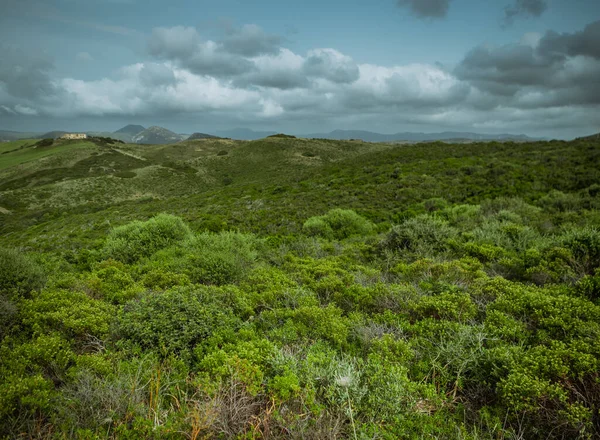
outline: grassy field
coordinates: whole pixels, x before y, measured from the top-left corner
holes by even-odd
[[[31,141],[0,144],[0,437],[13,438],[427,438],[498,439],[599,438],[600,424],[600,142],[593,140],[524,143],[396,144],[272,137],[256,141],[200,140],[168,145],[136,145],[93,139],[35,147]]]
[[[67,154],[75,150],[80,150],[88,145],[83,142],[68,142],[48,147],[35,147],[36,140],[22,140],[20,141],[13,141],[0,144],[0,152],[2,155],[0,162],[0,170],[2,170],[18,165],[57,155]]]

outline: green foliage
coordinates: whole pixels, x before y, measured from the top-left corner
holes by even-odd
[[[168,248],[155,254],[144,268],[154,270],[158,268],[164,268],[176,273],[185,275],[194,283],[222,285],[241,281],[251,269],[258,257],[257,249],[259,242],[253,235],[236,232],[225,231],[216,234],[207,232],[195,235],[179,245]]]
[[[352,210],[344,209],[333,209],[323,216],[313,217],[309,218],[303,225],[303,229],[306,234],[314,236],[321,236],[325,238],[341,240],[356,235],[368,235],[373,231],[374,227],[372,223]]]
[[[103,250],[104,256],[126,263],[132,263],[137,261],[142,258],[150,256],[159,250],[165,248],[190,237],[191,233],[188,227],[180,218],[166,214],[160,214],[155,217],[145,222],[135,221],[126,225],[113,229],[107,239]]]
[[[71,340],[84,344],[91,338],[105,338],[109,332],[109,326],[115,314],[115,308],[103,301],[92,299],[84,293],[64,290],[54,290],[46,289],[32,299],[24,301],[21,307],[21,315],[23,324],[27,325],[36,333],[59,331]]]
[[[368,438],[553,439],[598,437],[600,333],[600,174],[597,145],[590,141],[401,145],[276,137],[252,142],[212,139],[169,146],[120,144],[108,139],[59,143],[32,149],[33,141],[8,142],[0,147],[0,438]]]
[[[33,291],[41,289],[45,285],[46,278],[42,268],[22,253],[15,249],[5,248],[0,249],[0,295],[15,296],[20,297],[27,296]]]
[[[114,260],[106,260],[96,265],[95,271],[94,269],[88,278],[83,280],[83,287],[91,295],[105,300],[115,304],[122,304],[131,299],[144,290],[140,285],[136,283],[124,264]]]
[[[594,227],[587,227],[583,228],[578,228],[570,230],[563,235],[562,240],[563,246],[570,250],[577,262],[576,264],[581,271],[587,274],[592,274],[594,270],[600,266],[600,230]]]
[[[0,294],[0,341],[5,337],[18,322],[18,313],[19,313],[17,305],[12,301]]]
[[[142,348],[152,350],[164,356],[174,353],[185,355],[198,344],[205,340],[220,329],[235,327],[238,321],[234,316],[231,309],[221,300],[222,292],[218,288],[198,286],[171,290],[161,293],[149,293],[134,301],[127,304],[119,314],[115,334],[116,338],[133,342]]]
[[[468,294],[463,292],[445,292],[439,295],[422,297],[414,306],[414,312],[419,319],[429,318],[452,320],[467,322],[473,319],[476,314],[476,308]]]
[[[575,291],[579,294],[591,300],[596,302],[598,305],[600,298],[600,269],[597,269],[595,276],[586,276],[578,281],[575,287]]]
[[[291,343],[305,338],[314,339],[324,339],[339,347],[345,344],[348,334],[348,327],[342,316],[342,311],[338,308],[332,305],[326,307],[312,306],[305,306],[299,307],[293,310],[287,309],[279,309],[271,311],[265,311],[260,316],[259,326],[270,333],[273,338],[284,343]]]
[[[53,145],[54,141],[55,140],[51,138],[47,138],[39,141],[34,145],[37,147],[47,147]]]
[[[427,215],[422,215],[417,217],[407,220],[401,224],[393,227],[381,244],[381,248],[385,251],[397,252],[410,252],[421,255],[443,252],[447,247],[448,240],[449,240],[457,235],[457,231],[446,222],[441,219]]]
[[[0,419],[5,420],[10,416],[46,410],[50,407],[55,396],[54,383],[59,383],[63,380],[66,370],[72,362],[74,356],[69,347],[69,342],[61,336],[54,334],[41,335],[21,344],[4,340],[0,346],[0,358],[2,362],[0,366]],[[4,426],[0,425],[0,432],[3,431]]]

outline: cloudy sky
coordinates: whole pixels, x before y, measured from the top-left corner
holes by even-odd
[[[600,131],[600,0],[193,0],[0,0],[0,129],[41,131],[55,129],[113,131],[128,123],[160,125],[178,132],[211,131],[241,127],[298,134],[343,129],[362,129],[381,132],[463,130],[491,133],[521,133],[565,139]]]

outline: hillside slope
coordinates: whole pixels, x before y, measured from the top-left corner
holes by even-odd
[[[164,128],[156,126],[152,126],[138,133],[132,137],[132,142],[140,144],[167,144],[177,142],[184,138],[180,135]]]
[[[187,140],[167,145],[127,144],[104,138],[82,140],[24,140],[0,144],[0,438],[353,438],[536,439],[595,438],[599,437],[600,383],[600,142],[589,140],[522,143],[411,144],[295,139],[281,135],[254,141],[219,139]]]

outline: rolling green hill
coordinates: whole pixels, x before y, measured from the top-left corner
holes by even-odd
[[[274,136],[254,141],[219,139],[188,140],[166,145],[127,144],[104,138],[46,141],[31,140],[0,143],[0,438],[456,438],[464,439],[555,438],[593,438],[600,435],[600,145],[595,139],[522,143],[429,143],[406,145]]]

